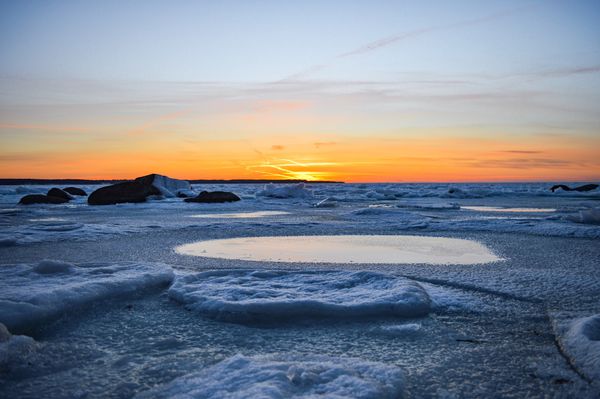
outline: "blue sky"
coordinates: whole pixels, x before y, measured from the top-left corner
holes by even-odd
[[[321,137],[326,141],[387,138],[399,139],[424,135],[461,139],[465,137],[490,138],[499,134],[524,140],[530,145],[539,134],[560,136],[582,144],[579,153],[600,135],[600,2],[596,1],[222,1],[23,1],[1,1],[0,5],[0,143],[5,148],[8,170],[15,170],[17,159],[33,159],[36,153],[48,158],[61,147],[112,152],[115,147],[136,144],[126,132],[144,132],[143,139],[165,144],[166,137],[203,143],[218,137],[249,145],[249,152],[264,152],[268,142],[290,142],[292,137],[306,136],[306,146]],[[251,125],[230,122],[257,109],[262,116]],[[298,158],[311,159],[317,155],[296,153]],[[71,136],[74,130],[80,133],[76,140]],[[26,144],[35,141],[34,150]]]

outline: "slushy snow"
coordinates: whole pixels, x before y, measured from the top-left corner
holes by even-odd
[[[235,355],[205,370],[180,377],[168,384],[137,396],[140,399],[147,398],[208,399],[229,398],[233,399],[250,398],[337,398],[376,399],[397,398],[402,396],[404,383],[402,370],[394,366],[351,358],[334,358],[316,355],[308,356],[266,356],[248,357],[241,355]]]
[[[178,276],[169,290],[170,297],[185,305],[190,309],[212,318],[236,322],[246,322],[279,319],[294,319],[320,317],[346,318],[376,316],[380,317],[391,316],[410,317],[425,316],[430,310],[430,299],[426,291],[418,284],[409,280],[378,273],[366,272],[329,271],[313,272],[259,271],[235,270],[205,272],[192,275]]]
[[[0,268],[0,322],[5,324],[11,330],[35,326],[41,322],[58,316],[72,309],[116,296],[134,293],[139,290],[169,284],[173,278],[173,270],[165,264],[128,262],[118,263],[96,263],[75,265],[62,262],[45,260],[35,265],[25,264],[5,265]]]

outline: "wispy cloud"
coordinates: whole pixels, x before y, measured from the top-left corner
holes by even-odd
[[[272,144],[271,149],[276,151],[280,151],[285,149],[285,146],[281,145],[273,145]]]
[[[531,8],[532,4],[497,12],[477,18],[467,19],[451,23],[426,27],[396,34],[378,39],[337,55],[331,60],[327,62],[311,66],[303,70],[288,76],[279,82],[291,81],[307,77],[326,68],[337,60],[347,58],[372,52],[385,47],[407,40],[435,32],[457,29],[481,24],[510,16]]]
[[[92,130],[90,128],[73,126],[42,125],[40,124],[30,124],[8,123],[0,123],[0,129],[4,129],[33,130],[40,131],[63,132],[88,132]]]

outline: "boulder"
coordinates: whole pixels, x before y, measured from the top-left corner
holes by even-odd
[[[62,190],[68,193],[68,194],[80,196],[87,196],[87,194],[83,189],[75,187],[67,187]]]
[[[74,198],[66,192],[58,188],[52,188],[47,192],[47,196],[54,197],[62,198],[68,201],[72,200]]]
[[[68,202],[69,200],[63,198],[51,196],[40,194],[32,194],[22,197],[18,204],[24,205],[39,204],[60,204]]]
[[[183,201],[187,202],[208,203],[218,203],[239,201],[240,199],[237,195],[231,192],[217,191],[212,192],[202,191],[197,197],[191,198],[187,198]]]
[[[565,191],[572,191],[585,192],[594,190],[600,186],[596,184],[588,184],[573,188],[571,188],[568,186],[561,184],[559,185],[555,185],[549,189],[553,192],[559,188]]]
[[[145,202],[149,196],[156,195],[168,197],[174,197],[180,192],[191,190],[189,182],[170,178],[165,176],[154,174],[139,177],[134,180],[123,182],[100,188],[91,193],[88,199],[88,204],[93,205],[106,205],[122,203],[134,203]]]

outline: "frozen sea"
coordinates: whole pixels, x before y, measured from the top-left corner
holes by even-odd
[[[548,183],[519,184],[309,184],[305,186],[195,185],[194,191],[232,190],[243,200],[225,204],[186,203],[175,197],[138,204],[88,206],[83,196],[63,205],[16,205],[27,193],[45,193],[51,186],[0,186],[0,320],[9,330],[0,329],[0,398],[277,398],[281,397],[438,398],[523,397],[564,398],[600,398],[600,191],[550,193]],[[80,186],[89,193],[101,186]]]

